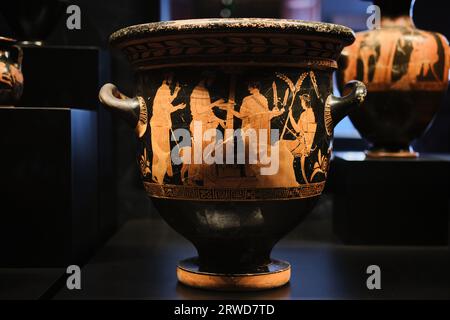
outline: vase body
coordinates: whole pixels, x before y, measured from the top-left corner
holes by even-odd
[[[370,142],[371,148],[367,154],[372,157],[413,157],[417,156],[410,146],[411,142],[421,136],[430,124],[440,106],[448,86],[449,52],[448,42],[442,34],[416,29],[409,15],[410,0],[400,1],[378,1],[382,14],[381,27],[373,30],[357,33],[355,43],[345,49],[339,63],[338,84],[341,89],[347,79],[358,79],[366,84],[369,94],[363,106],[350,115],[350,119],[363,138]]]
[[[332,74],[337,65],[336,61],[343,47],[353,41],[353,33],[345,27],[270,19],[212,19],[150,24],[126,28],[112,35],[111,43],[126,53],[136,73],[137,85],[136,98],[127,98],[112,85],[105,85],[99,94],[103,103],[120,113],[134,128],[139,139],[138,161],[145,189],[165,221],[194,244],[199,254],[198,258],[181,261],[177,270],[180,281],[191,286],[214,289],[256,290],[280,286],[289,281],[290,264],[271,259],[270,252],[275,244],[310,212],[324,188],[330,160],[333,128],[350,110],[364,99],[366,92],[362,82],[350,83],[351,94],[343,98],[332,97]]]
[[[13,104],[19,100],[22,94],[24,81],[21,69],[22,67],[22,49],[16,45],[16,41],[12,39],[0,37],[0,105],[9,105]]]

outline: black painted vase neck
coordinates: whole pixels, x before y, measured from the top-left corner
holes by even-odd
[[[402,16],[409,16],[411,7],[412,5],[412,1],[410,0],[374,0],[373,3],[381,8],[381,13],[383,17],[387,17],[396,18]]]
[[[381,11],[381,23],[382,27],[402,26],[407,27],[415,27],[410,13],[414,2],[410,0],[374,0],[374,4],[380,7]]]

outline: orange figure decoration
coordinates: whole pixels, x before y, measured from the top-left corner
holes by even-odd
[[[292,151],[297,154],[301,156],[305,155],[306,156],[310,154],[312,147],[315,135],[317,128],[317,124],[314,113],[311,106],[311,98],[309,94],[305,94],[300,97],[301,101],[302,112],[298,121],[295,120],[292,113],[292,108],[289,113],[289,117],[290,123],[294,129],[297,140],[294,140]]]
[[[213,108],[227,105],[223,98],[213,102],[212,101],[207,87],[213,84],[214,78],[212,75],[207,72],[202,79],[193,90],[190,99],[190,106],[192,118],[190,126],[190,130],[192,138],[192,160],[188,170],[188,183],[193,184],[203,184],[209,172],[211,174],[210,166],[203,163],[196,163],[196,154],[200,154],[202,159],[199,159],[203,162],[203,151],[207,145],[217,142],[214,134],[208,142],[204,140],[204,133],[209,130],[216,130],[219,125],[224,128],[226,127],[225,121],[217,117],[213,112]],[[195,134],[195,126],[199,126],[197,128],[201,135],[200,137]],[[212,157],[212,154],[208,154],[207,158]],[[196,141],[200,138],[201,141]]]
[[[153,156],[152,167],[152,175],[154,181],[160,184],[164,182],[165,175],[173,176],[171,157],[170,138],[172,130],[172,113],[184,108],[185,108],[186,104],[180,104],[174,107],[172,103],[177,96],[181,86],[177,84],[172,95],[171,90],[170,86],[172,81],[170,78],[164,81],[158,89],[155,95],[153,103],[153,114],[150,120],[152,143],[152,152]]]

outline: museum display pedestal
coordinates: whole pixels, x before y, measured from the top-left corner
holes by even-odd
[[[114,169],[112,139],[113,133],[110,113],[98,109],[97,87],[107,78],[106,66],[109,60],[96,48],[74,47],[24,47],[24,58],[23,69],[25,80],[24,94],[21,101],[16,107],[0,105],[0,184],[2,221],[0,225],[0,267],[66,267],[71,264],[82,264],[95,252],[96,248],[110,237],[117,228],[117,218],[114,199]]]
[[[333,212],[333,227],[336,235],[346,244],[395,245],[448,245],[448,229],[450,174],[450,155],[421,155],[416,159],[368,159],[363,152],[337,152],[332,162],[333,172],[334,207]]]
[[[80,263],[92,253],[98,243],[101,223],[98,212],[98,196],[97,115],[94,111],[57,108],[42,108],[0,107],[0,148],[2,152],[0,159],[0,183],[2,222],[0,226],[0,245],[1,249],[0,266],[66,266],[73,263]]]
[[[0,268],[0,300],[29,300],[48,299],[52,297],[58,289],[66,284],[66,268]]]
[[[340,245],[326,238],[331,232],[328,206],[319,207],[316,212],[305,220],[303,225],[292,232],[290,238],[282,240],[274,249],[276,256],[292,262],[292,276],[289,284],[280,288],[264,291],[238,292],[209,291],[190,288],[176,281],[174,264],[183,256],[195,254],[195,249],[185,241],[162,220],[154,219],[131,220],[82,268],[83,282],[82,290],[69,290],[64,284],[54,298],[64,300],[122,299],[217,300],[283,300],[298,299],[302,300],[331,299],[351,300],[356,299],[450,299],[450,259],[446,247],[384,247]],[[373,264],[379,265],[382,270],[382,290],[368,290],[366,284],[367,277],[366,272],[367,267]],[[311,232],[308,236],[304,230]]]

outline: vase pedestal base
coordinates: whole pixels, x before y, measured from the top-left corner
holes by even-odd
[[[375,150],[367,150],[365,153],[368,158],[375,158],[373,159],[382,158],[418,158],[420,154],[411,150],[388,151],[384,150],[377,150],[373,149]]]
[[[288,283],[290,279],[291,271],[291,267],[289,263],[282,261],[274,260],[267,266],[265,271],[260,272],[236,274],[220,273],[216,273],[201,271],[196,258],[191,258],[179,262],[177,269],[177,277],[180,282],[188,286],[204,289],[223,291],[254,291],[270,289],[280,287]]]

